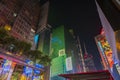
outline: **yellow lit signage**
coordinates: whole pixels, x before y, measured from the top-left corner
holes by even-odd
[[[112,51],[108,42],[105,38],[102,38],[100,41],[104,52],[106,56],[110,66],[110,68],[112,68],[114,61],[113,63],[112,55]]]

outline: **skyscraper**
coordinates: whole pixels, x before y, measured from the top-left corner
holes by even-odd
[[[51,80],[56,80],[56,79],[60,80],[64,80],[59,77],[58,78],[58,74],[66,73],[65,72],[65,60],[66,56],[65,51],[65,37],[64,30],[64,26],[59,26],[61,27],[57,27],[57,28],[52,30],[52,34],[51,38],[52,36],[51,41],[51,51],[50,56],[52,57],[51,68],[51,72],[50,70],[51,73],[50,74]]]
[[[44,10],[48,11],[49,2],[46,2],[47,7],[44,7],[44,5],[45,3],[40,4],[42,0],[41,1],[37,0],[1,0],[0,3],[0,26],[4,26],[3,27],[7,25],[11,27],[11,29],[10,34],[16,38],[17,39],[26,41],[31,43],[32,45],[33,43],[34,37],[36,30],[43,26],[43,25],[45,26],[47,19],[47,12],[44,11]],[[42,11],[43,10],[43,13]]]
[[[74,73],[82,71],[80,69],[80,67],[82,67],[80,64],[80,60],[78,47],[77,42],[76,40],[72,29],[65,28],[64,26],[59,26],[61,27],[58,27],[54,29],[53,28],[51,39],[51,52],[50,54],[52,58],[51,67],[51,80],[65,80],[62,78],[57,76],[60,74],[69,73]]]

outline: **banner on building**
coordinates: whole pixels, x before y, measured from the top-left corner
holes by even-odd
[[[70,57],[66,58],[66,71],[69,71],[73,69],[72,64],[72,59],[73,58]]]

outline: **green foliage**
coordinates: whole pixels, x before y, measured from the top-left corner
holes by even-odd
[[[4,43],[4,40],[9,36],[7,31],[3,28],[0,28],[0,43]]]
[[[31,50],[29,51],[24,55],[28,56],[29,54],[29,59],[33,60],[35,63],[44,64],[42,65],[46,66],[50,65],[51,59],[48,55],[46,55],[43,53],[37,50]]]
[[[18,51],[26,52],[30,50],[31,46],[31,44],[24,41],[16,40],[14,44],[15,44],[17,52]]]
[[[4,28],[0,28],[0,44],[4,45],[3,46],[3,47],[7,47],[7,49],[11,47],[11,45],[14,45],[14,50],[12,51],[17,52],[21,52],[19,51],[25,52],[29,51],[31,47],[31,44],[24,41],[22,41],[18,40],[13,37],[9,35],[8,34],[8,30],[7,32]]]
[[[13,37],[7,34],[9,33],[3,28],[0,28],[0,43],[4,46],[8,47],[9,49],[12,45],[14,47],[12,51],[15,52],[20,53],[18,52],[22,52],[24,55],[28,56],[26,57],[32,60],[37,63],[44,64],[42,65],[46,66],[50,65],[51,59],[48,55],[46,55],[43,53],[37,50],[30,50],[31,46],[31,44],[24,41],[22,41],[18,40]]]

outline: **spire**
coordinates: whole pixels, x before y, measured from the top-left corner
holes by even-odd
[[[82,52],[82,50],[79,37],[77,37],[78,44],[80,51],[81,60],[82,62],[83,72],[86,72],[85,64]]]
[[[88,53],[84,42],[84,46],[85,54],[89,54]]]

